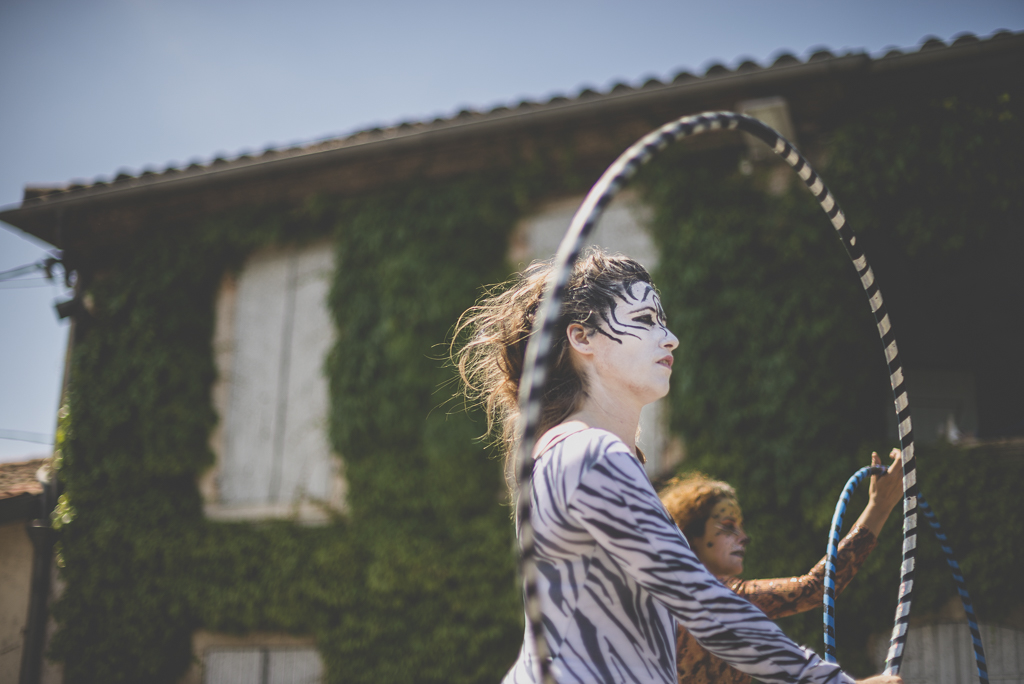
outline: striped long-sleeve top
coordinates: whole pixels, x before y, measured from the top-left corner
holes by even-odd
[[[796,645],[761,611],[719,583],[698,560],[658,498],[640,463],[619,438],[602,429],[556,426],[558,437],[544,436],[534,469],[532,500],[543,623],[554,675],[559,684],[578,683],[647,682],[676,683],[676,619],[710,652],[764,682],[849,683],[853,680],[812,652]],[[524,643],[517,660],[505,678],[504,684],[535,684],[534,646],[528,620]]]

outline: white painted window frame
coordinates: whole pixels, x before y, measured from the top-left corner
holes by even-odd
[[[252,254],[239,274],[225,273],[217,298],[213,346],[218,376],[212,388],[212,401],[220,419],[209,440],[216,462],[199,480],[207,518],[222,521],[253,521],[271,519],[290,519],[309,524],[327,523],[334,512],[344,512],[346,487],[341,459],[330,451],[328,436],[328,390],[323,365],[336,337],[326,302],[333,265],[333,247],[327,241],[301,247],[268,248]],[[251,297],[263,288],[268,299],[285,306],[283,328],[266,330],[252,322],[260,320],[262,299]],[[238,500],[238,478],[269,478],[265,500]],[[262,344],[268,349],[264,378],[239,377],[241,365],[262,370],[254,361]],[[254,283],[245,270],[256,267],[286,281],[283,291],[280,282]],[[241,427],[254,413],[260,434],[243,433]],[[296,477],[320,489],[314,494],[305,494]],[[256,335],[266,332],[266,339],[238,339],[238,334]],[[296,467],[312,467],[315,472],[294,472]],[[250,452],[259,463],[244,462]]]

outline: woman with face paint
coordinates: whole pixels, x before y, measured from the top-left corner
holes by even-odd
[[[733,488],[726,483],[712,480],[699,472],[672,480],[660,493],[661,500],[699,559],[712,574],[727,587],[759,608],[772,620],[822,607],[825,572],[824,558],[804,576],[758,580],[739,580],[749,539],[743,529],[743,517]],[[902,498],[902,466],[899,449],[891,451],[893,461],[888,473],[882,477],[871,476],[868,504],[845,538],[839,543],[836,561],[836,594],[845,588],[874,548],[881,529],[892,510]],[[679,684],[750,684],[751,678],[710,653],[680,623],[677,636],[677,671]],[[872,465],[880,465],[880,458],[873,452]]]
[[[678,339],[670,332],[658,295],[645,268],[632,259],[591,250],[573,264],[550,351],[536,446],[531,503],[541,616],[552,676],[562,684],[646,682],[676,684],[676,621],[710,653],[764,682],[849,683],[853,680],[812,652],[793,643],[758,609],[719,582],[699,560],[659,500],[643,468],[636,437],[642,407],[667,394]],[[453,354],[469,398],[486,408],[490,428],[498,427],[510,491],[515,493],[514,460],[519,388],[525,350],[551,264],[533,264],[504,286],[494,289],[460,319],[455,338],[469,340]],[[535,640],[528,619],[522,650],[504,680],[505,684],[536,684]],[[899,677],[879,676],[870,682],[901,682]]]

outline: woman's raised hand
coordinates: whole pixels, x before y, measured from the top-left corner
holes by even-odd
[[[902,498],[903,492],[902,482],[903,478],[902,460],[899,449],[894,448],[890,453],[892,461],[885,476],[871,476],[869,488],[869,500],[873,502],[888,514]],[[881,460],[875,451],[871,454],[872,465],[881,465]]]
[[[902,684],[903,682],[902,678],[897,675],[877,675],[865,679],[857,680],[857,684]]]
[[[882,476],[871,476],[869,490],[869,500],[857,523],[867,527],[877,538],[886,520],[893,509],[902,498],[903,490],[903,472],[899,449],[894,449],[889,453],[894,462],[889,466],[888,473]],[[872,452],[871,459],[873,465],[881,465],[881,461],[876,452]]]

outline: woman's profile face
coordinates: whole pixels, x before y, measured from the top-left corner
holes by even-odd
[[[742,527],[742,513],[736,500],[729,498],[720,501],[715,505],[705,525],[704,535],[693,540],[693,549],[698,558],[713,575],[730,577],[739,575],[743,569],[743,560],[749,539]]]
[[[650,403],[668,394],[673,359],[672,352],[679,344],[678,339],[667,327],[667,321],[658,296],[652,285],[637,281],[617,299],[614,306],[602,315],[598,327],[589,335],[593,356],[593,370],[600,382],[613,391],[631,396],[642,404]]]

